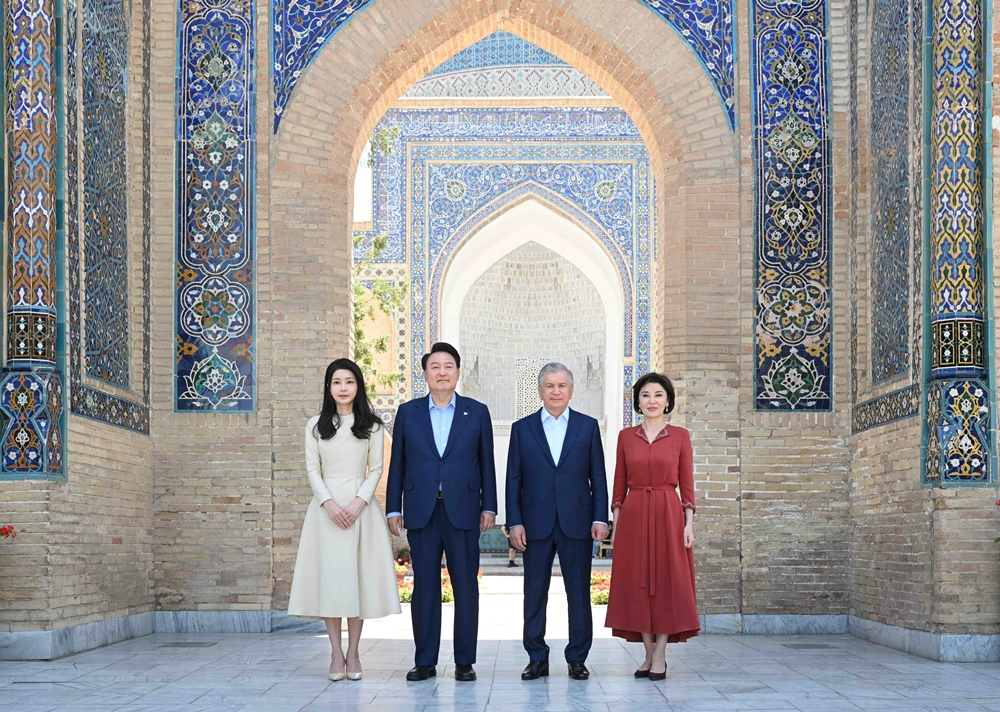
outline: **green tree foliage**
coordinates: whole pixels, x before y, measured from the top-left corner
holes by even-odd
[[[374,399],[377,382],[389,388],[396,386],[403,376],[402,372],[380,372],[375,359],[388,351],[389,334],[370,339],[364,331],[365,322],[375,317],[376,309],[389,316],[403,307],[409,284],[405,281],[391,283],[381,277],[370,282],[370,288],[365,286],[362,277],[364,270],[371,266],[386,248],[389,239],[384,233],[374,237],[361,259],[355,263],[353,271],[353,325],[354,347],[353,358],[363,372],[369,397]],[[361,245],[365,238],[361,233],[354,236],[354,247]]]
[[[375,169],[378,154],[380,153],[386,157],[391,156],[400,137],[402,127],[398,125],[394,126],[387,126],[381,125],[374,131],[369,143],[369,155],[367,161],[368,168]]]
[[[408,284],[403,281],[393,284],[381,278],[375,279],[368,289],[361,280],[365,270],[378,259],[388,244],[388,236],[383,233],[373,237],[361,259],[353,265],[353,315],[354,359],[361,369],[364,376],[369,397],[374,399],[377,383],[392,388],[402,379],[402,372],[379,372],[376,362],[378,355],[386,353],[390,335],[369,339],[364,330],[365,322],[374,318],[377,309],[390,317],[404,305]],[[378,153],[387,157],[392,155],[401,133],[401,126],[380,126],[374,131],[369,144],[370,151],[367,164],[370,169],[375,169]],[[353,246],[357,249],[365,240],[365,234],[354,235]]]

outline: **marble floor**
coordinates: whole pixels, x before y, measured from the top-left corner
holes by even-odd
[[[642,647],[610,638],[603,628],[603,611],[595,610],[595,642],[589,661],[593,676],[587,682],[570,681],[561,665],[553,665],[551,678],[523,683],[518,676],[527,659],[520,644],[520,597],[514,590],[516,581],[484,581],[477,683],[457,683],[452,676],[451,642],[444,641],[436,680],[408,684],[403,677],[412,660],[408,615],[368,622],[362,644],[363,681],[330,683],[324,678],[330,653],[327,637],[315,630],[266,634],[157,634],[50,662],[0,662],[0,709],[4,712],[274,712],[373,710],[388,712],[543,712],[649,710],[693,712],[724,710],[800,710],[804,712],[835,712],[859,710],[962,712],[974,710],[1000,712],[1000,664],[943,664],[921,659],[846,636],[704,636],[668,648],[668,679],[657,683],[632,678]],[[549,636],[554,664],[562,659],[560,638],[566,639],[565,601],[556,578],[550,600]],[[450,607],[445,607],[445,632],[451,625]]]

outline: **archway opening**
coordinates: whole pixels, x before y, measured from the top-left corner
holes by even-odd
[[[624,303],[621,279],[609,254],[595,237],[551,207],[532,197],[513,206],[469,236],[448,264],[443,283],[441,301],[441,338],[458,346],[466,359],[460,386],[466,394],[488,403],[494,416],[496,471],[505,473],[510,424],[538,407],[536,391],[531,401],[539,367],[550,360],[565,363],[573,371],[578,390],[570,406],[596,418],[601,422],[607,472],[613,472],[615,440],[622,418]]]

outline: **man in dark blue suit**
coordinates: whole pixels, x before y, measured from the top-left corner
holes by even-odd
[[[547,599],[554,554],[558,553],[569,608],[569,641],[565,653],[570,677],[583,681],[590,676],[585,663],[593,638],[590,596],[592,541],[602,541],[608,534],[608,497],[602,440],[596,419],[568,408],[573,392],[573,375],[563,364],[549,363],[540,370],[539,392],[544,408],[512,425],[507,466],[506,493],[506,514],[511,542],[524,554],[524,645],[530,660],[521,677],[527,681],[549,674],[548,658],[549,648],[544,641]]]
[[[387,524],[395,537],[406,527],[414,575],[411,613],[416,651],[414,668],[407,673],[407,680],[418,681],[435,676],[440,644],[441,610],[441,559],[445,551],[455,600],[454,642],[455,676],[458,681],[474,681],[479,609],[478,596],[479,534],[494,527],[497,502],[492,424],[486,405],[455,393],[460,371],[460,355],[451,344],[437,342],[421,361],[430,395],[400,405],[395,419],[386,495]]]

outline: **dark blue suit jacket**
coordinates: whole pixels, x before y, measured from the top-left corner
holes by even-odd
[[[551,534],[558,512],[558,520],[565,535],[570,538],[589,539],[592,523],[596,521],[608,523],[608,497],[604,457],[598,422],[589,416],[571,409],[558,467],[553,461],[543,428],[540,410],[516,422],[512,426],[507,465],[506,494],[506,527],[524,525],[528,539],[545,538]]]
[[[456,394],[455,414],[444,454],[439,456],[431,426],[428,395],[402,404],[398,409],[393,429],[391,455],[386,494],[386,512],[402,512],[404,527],[418,530],[428,524],[436,504],[439,485],[443,492],[445,511],[453,526],[460,529],[479,529],[481,511],[497,512],[497,497],[492,424],[487,405]]]

